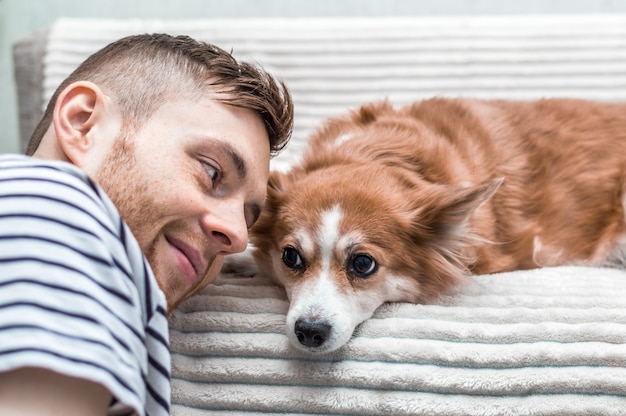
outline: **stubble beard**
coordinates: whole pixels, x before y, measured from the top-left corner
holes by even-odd
[[[135,156],[135,144],[127,137],[123,136],[116,139],[114,146],[103,162],[100,168],[96,173],[94,179],[104,190],[116,207],[122,218],[129,228],[138,242],[154,273],[157,274],[155,258],[155,245],[147,231],[149,224],[154,224],[158,217],[155,208],[155,201],[148,197],[148,187],[137,167]]]

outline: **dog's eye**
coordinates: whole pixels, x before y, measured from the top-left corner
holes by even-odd
[[[305,267],[303,260],[298,251],[294,247],[288,246],[283,249],[283,253],[282,258],[284,264],[288,267],[292,269],[299,270],[303,270]]]
[[[374,259],[368,255],[364,254],[357,254],[352,258],[350,266],[350,271],[358,277],[363,278],[369,277],[377,271],[378,265]]]

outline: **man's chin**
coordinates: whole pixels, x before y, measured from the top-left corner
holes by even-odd
[[[162,284],[158,279],[159,287],[164,294],[166,299],[168,310],[168,315],[174,310],[182,303],[186,300],[191,296],[190,289],[186,290],[182,287],[173,287],[170,282]]]
[[[156,261],[148,261],[151,265],[159,287],[164,294],[168,305],[168,314],[175,310],[178,306],[213,282],[221,270],[224,260],[224,256],[218,254],[212,261],[210,266],[204,276],[198,279],[189,287],[187,282],[183,277],[178,275],[175,271],[167,270],[167,267],[160,267]]]

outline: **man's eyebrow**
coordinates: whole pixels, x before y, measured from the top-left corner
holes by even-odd
[[[241,179],[247,177],[247,166],[244,160],[232,145],[224,143],[220,144],[222,145],[226,154],[229,158],[235,167],[237,172],[238,177]]]

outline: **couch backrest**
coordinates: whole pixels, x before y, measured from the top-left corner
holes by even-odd
[[[387,99],[399,105],[431,96],[467,96],[493,98],[526,99],[553,96],[566,96],[605,100],[626,100],[626,15],[598,15],[558,16],[535,16],[368,18],[257,19],[132,20],[61,19],[50,30],[45,49],[40,103],[42,108],[59,83],[88,55],[111,41],[131,33],[152,32],[182,33],[217,44],[240,58],[257,61],[287,82],[293,93],[296,109],[294,137],[285,152],[273,161],[273,168],[282,169],[296,159],[309,133],[327,117],[340,114],[366,101]]]

